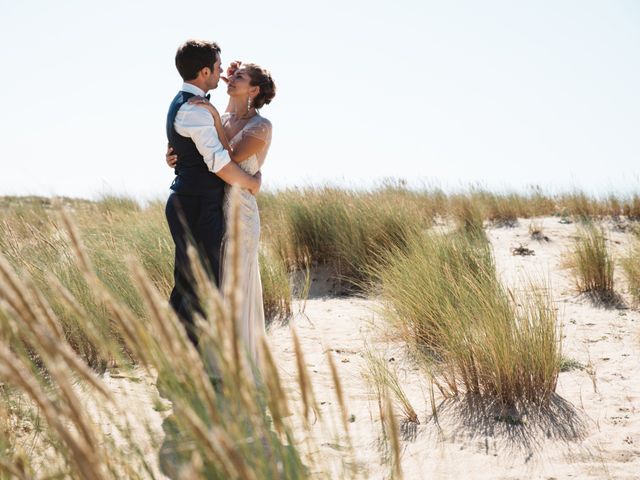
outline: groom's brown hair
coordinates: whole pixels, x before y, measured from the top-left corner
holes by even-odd
[[[179,47],[176,53],[175,62],[178,71],[184,81],[194,80],[202,68],[208,67],[212,69],[221,51],[220,47],[214,42],[189,39]]]

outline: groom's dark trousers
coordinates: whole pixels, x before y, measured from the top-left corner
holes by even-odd
[[[174,126],[175,119],[179,109],[193,94],[181,91],[176,96],[170,106],[167,116],[166,130],[169,143],[179,159],[175,169],[176,177],[171,186],[172,192],[168,199],[165,211],[168,224],[175,246],[174,285],[170,298],[170,303],[185,327],[192,342],[197,346],[198,340],[195,332],[193,313],[204,313],[197,297],[194,278],[187,252],[187,246],[190,244],[196,247],[201,261],[217,285],[219,285],[221,245],[225,227],[223,209],[223,200],[225,183],[216,175],[209,171],[193,140],[177,133]]]

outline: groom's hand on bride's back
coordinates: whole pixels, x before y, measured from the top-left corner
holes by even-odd
[[[173,149],[168,143],[167,150],[165,157],[167,165],[171,168],[175,168],[177,164],[177,155],[173,153]]]

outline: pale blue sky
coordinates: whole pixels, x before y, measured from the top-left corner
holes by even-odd
[[[332,181],[356,186],[369,185],[382,177],[395,177],[453,188],[479,181],[492,188],[521,188],[534,183],[548,189],[579,187],[593,192],[640,190],[640,2],[634,0],[428,1],[391,1],[258,2],[70,1],[3,2],[0,17],[0,42],[2,53],[0,136],[2,143],[0,194],[24,193],[92,196],[109,191],[147,198],[165,196],[173,174],[164,164],[166,109],[181,83],[172,61],[178,44],[190,37],[216,40],[222,47],[223,64],[237,58],[269,67],[278,87],[277,97],[261,111],[274,125],[273,145],[264,169],[264,186],[275,187]],[[227,104],[223,87],[212,96],[221,109]]]

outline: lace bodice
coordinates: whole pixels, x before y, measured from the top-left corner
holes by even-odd
[[[262,150],[248,158],[238,164],[244,171],[252,175],[256,173],[262,166],[267,155],[271,140],[271,122],[267,119],[257,114],[249,120],[244,127],[228,141],[233,149],[245,136],[252,136],[263,140],[265,144]],[[256,198],[247,190],[240,190],[240,207],[239,211],[242,228],[245,232],[241,237],[242,248],[249,258],[257,255],[260,227],[260,221]],[[223,204],[226,216],[229,212],[230,190],[228,185]],[[223,127],[228,124],[231,114],[226,113],[221,116]]]
[[[271,122],[267,119],[256,113],[247,123],[233,138],[229,139],[230,144],[232,148],[241,141],[244,136],[252,136],[260,139],[265,142],[265,146],[261,151],[238,164],[243,170],[252,175],[256,173],[262,167],[270,146],[272,129]],[[228,113],[224,113],[221,117],[223,126],[226,126],[232,114]]]

